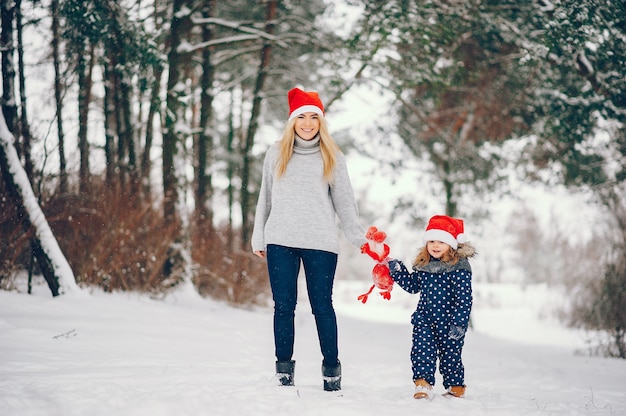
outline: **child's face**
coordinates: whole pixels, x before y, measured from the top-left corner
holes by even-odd
[[[442,257],[444,254],[450,250],[450,246],[444,242],[438,241],[428,241],[426,246],[429,254],[433,257],[438,259]]]

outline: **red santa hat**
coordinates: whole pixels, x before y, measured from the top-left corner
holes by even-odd
[[[319,97],[317,92],[312,91],[308,92],[302,90],[298,88],[293,88],[288,92],[289,112],[289,120],[298,116],[304,113],[311,112],[324,116],[324,108],[322,102]]]
[[[430,219],[423,237],[423,241],[425,245],[428,241],[440,241],[447,244],[456,250],[459,243],[465,243],[467,240],[464,231],[464,224],[462,219],[455,218],[443,215],[435,215]]]

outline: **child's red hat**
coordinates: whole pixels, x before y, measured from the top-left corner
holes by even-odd
[[[456,250],[459,243],[465,243],[467,240],[464,231],[464,224],[462,219],[455,218],[443,215],[435,215],[430,219],[423,237],[424,244],[430,241],[440,241],[447,244]]]

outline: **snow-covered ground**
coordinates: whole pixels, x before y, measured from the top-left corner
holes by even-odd
[[[368,282],[337,280],[335,297],[340,331],[340,348],[344,374],[341,392],[324,392],[321,387],[320,356],[312,315],[304,293],[298,306],[296,342],[296,387],[277,387],[273,381],[272,309],[242,310],[199,297],[184,289],[159,301],[139,294],[72,293],[53,299],[45,287],[37,286],[33,296],[0,290],[0,416],[52,415],[57,416],[261,415],[359,415],[626,415],[626,361],[577,355],[573,352],[585,345],[581,334],[563,328],[550,320],[546,302],[553,303],[545,286],[523,289],[515,285],[475,284],[474,329],[468,333],[464,353],[468,391],[465,399],[451,399],[438,395],[431,401],[414,401],[409,359],[410,331],[409,316],[418,298],[395,289],[389,302],[373,294],[365,305],[355,299],[368,289]],[[444,392],[438,376],[436,392]]]

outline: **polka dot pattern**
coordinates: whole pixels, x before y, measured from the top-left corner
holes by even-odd
[[[413,333],[411,359],[414,380],[422,378],[434,385],[437,358],[439,362],[439,371],[443,377],[444,387],[464,385],[464,368],[461,358],[462,349],[464,344],[464,336],[456,340],[450,338],[449,334],[451,325],[467,328],[472,305],[471,267],[466,259],[462,259],[458,264],[451,266],[435,260],[422,269],[415,268],[410,273],[401,261],[391,259],[389,263],[391,276],[401,288],[410,293],[421,293],[416,311],[412,314]]]

